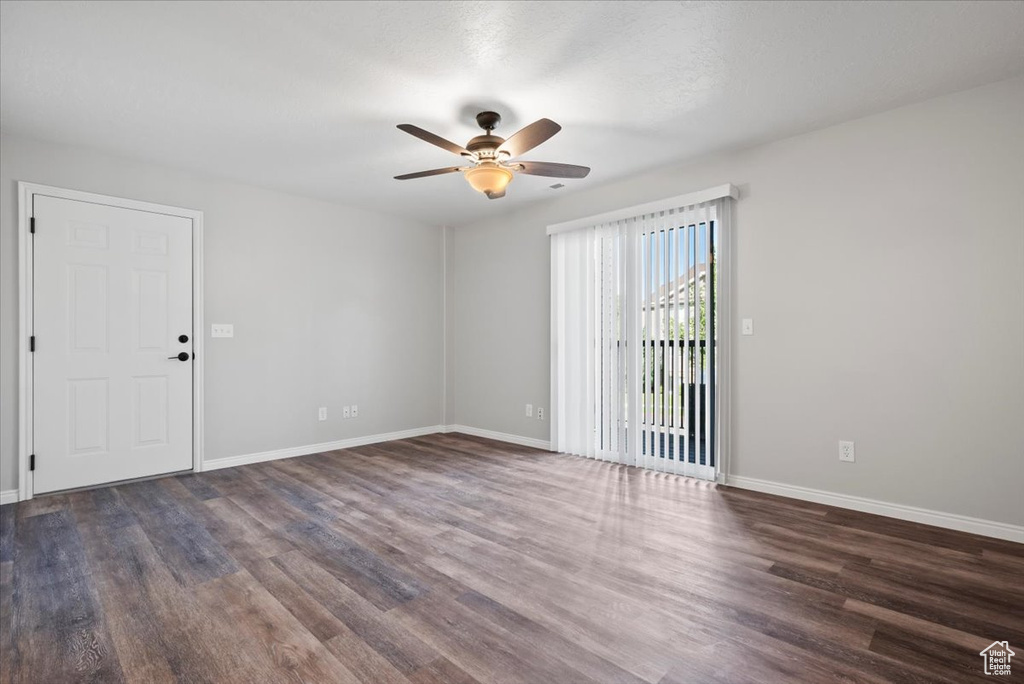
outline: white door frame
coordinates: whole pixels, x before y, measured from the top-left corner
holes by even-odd
[[[193,471],[200,472],[203,468],[203,391],[204,363],[203,342],[204,338],[203,309],[203,212],[194,210],[19,181],[18,186],[19,300],[18,350],[19,374],[18,415],[19,440],[18,452],[18,501],[33,499],[33,474],[29,469],[29,456],[34,453],[33,414],[33,380],[29,339],[34,330],[33,309],[34,296],[33,277],[34,246],[30,231],[32,214],[32,198],[37,194],[52,197],[175,216],[192,220],[193,339],[195,356],[193,366]]]

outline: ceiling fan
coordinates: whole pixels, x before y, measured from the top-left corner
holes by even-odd
[[[510,160],[523,154],[549,139],[561,130],[561,126],[553,121],[543,118],[525,127],[506,140],[492,133],[501,120],[500,114],[490,111],[484,111],[476,115],[476,121],[486,134],[472,138],[464,148],[412,124],[399,124],[398,128],[418,138],[465,158],[471,164],[467,166],[454,166],[396,176],[397,181],[458,172],[462,172],[471,186],[491,199],[504,197],[507,186],[516,173],[559,178],[584,178],[590,173],[589,167],[557,163],[529,161],[510,162]]]

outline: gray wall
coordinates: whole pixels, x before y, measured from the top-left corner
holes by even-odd
[[[523,416],[523,404],[549,405],[549,250],[545,225],[730,182],[740,186],[743,196],[737,205],[735,318],[753,317],[756,335],[734,339],[733,474],[1014,524],[1024,523],[1024,163],[1024,80],[1016,79],[937,99],[722,157],[672,168],[560,198],[500,218],[450,230],[448,248],[448,422],[547,440],[550,424]],[[857,463],[838,462],[838,439],[856,440]]]
[[[16,181],[23,180],[205,211],[206,458],[213,459],[439,424],[442,419],[442,230],[402,219],[165,169],[69,147],[4,136],[0,138],[0,403],[0,490],[17,487],[17,214]],[[234,339],[209,339],[209,323],[234,323]],[[341,406],[359,404],[360,418],[342,421]],[[317,406],[328,406],[329,421],[317,422]]]

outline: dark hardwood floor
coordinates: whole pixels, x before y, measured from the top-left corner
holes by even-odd
[[[437,435],[299,458],[35,499],[0,510],[0,682],[308,682],[429,684],[619,682],[960,682],[985,679],[979,651],[994,640],[1008,640],[1020,655],[1017,679],[1024,671],[1024,546],[460,435]]]

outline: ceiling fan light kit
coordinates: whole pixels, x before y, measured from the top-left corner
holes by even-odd
[[[482,161],[477,165],[464,170],[464,175],[471,187],[491,198],[496,198],[495,195],[503,195],[507,186],[513,178],[513,171],[492,161]]]
[[[466,167],[449,167],[395,176],[398,181],[457,172],[462,172],[472,188],[492,199],[504,197],[506,188],[517,172],[525,174],[560,178],[585,178],[590,171],[589,167],[543,162],[508,162],[513,158],[521,155],[544,142],[561,130],[561,126],[548,119],[541,119],[527,126],[506,140],[491,133],[501,121],[500,115],[490,111],[478,113],[475,120],[486,133],[470,140],[464,148],[425,130],[410,124],[397,125],[399,129],[448,151],[463,157],[473,165]]]

